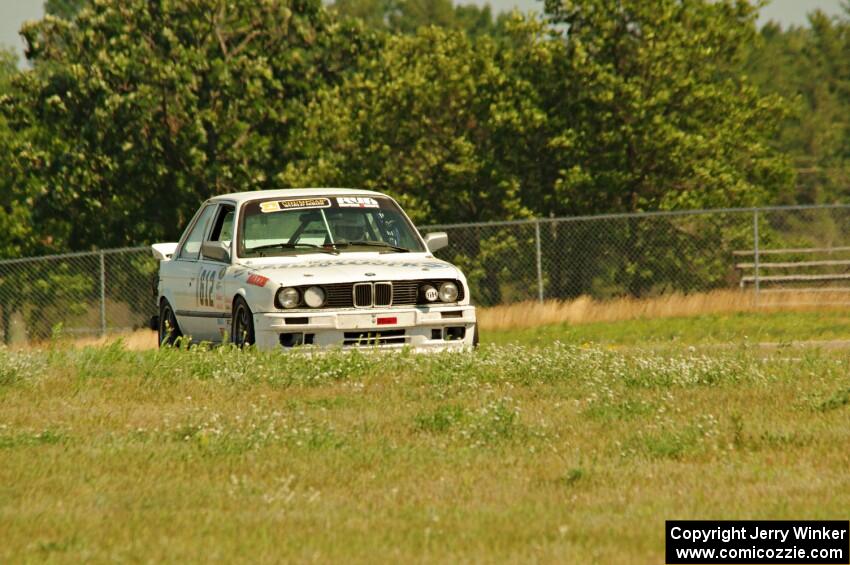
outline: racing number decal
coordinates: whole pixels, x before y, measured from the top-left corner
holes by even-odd
[[[216,270],[209,270],[203,269],[198,276],[198,284],[196,288],[196,302],[199,306],[214,307],[214,302],[213,297],[216,278],[217,274]]]

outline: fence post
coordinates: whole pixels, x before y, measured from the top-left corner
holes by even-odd
[[[758,209],[753,209],[753,216],[754,258],[754,298],[756,307],[760,306],[759,305],[760,292],[759,265],[760,260],[759,255],[759,234]]]
[[[100,307],[101,329],[101,335],[105,337],[107,332],[106,317],[106,285],[105,262],[105,254],[103,250],[99,251],[100,273]]]
[[[538,288],[538,299],[541,304],[544,300],[544,291],[542,273],[542,265],[541,242],[540,223],[539,219],[535,219],[535,226],[536,250],[536,264]]]

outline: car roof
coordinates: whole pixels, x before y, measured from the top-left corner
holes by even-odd
[[[260,198],[277,198],[300,197],[330,196],[361,195],[387,196],[381,193],[367,190],[343,188],[293,188],[291,189],[284,189],[253,191],[219,195],[210,199],[211,202],[225,200],[239,203]]]

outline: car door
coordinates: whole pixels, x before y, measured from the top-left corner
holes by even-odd
[[[232,262],[205,257],[202,246],[197,268],[197,274],[194,286],[197,317],[203,319],[199,324],[197,339],[213,341],[226,341],[229,337],[231,306],[229,298],[226,294],[224,284],[226,272]],[[224,243],[230,250],[230,257],[233,255],[232,243],[235,212],[235,205],[221,202],[213,215],[210,228],[203,242],[215,242]]]
[[[170,283],[175,304],[173,304],[178,323],[184,335],[192,336],[195,340],[202,340],[205,333],[211,333],[204,327],[210,323],[210,319],[205,320],[198,308],[199,299],[198,288],[198,276],[201,270],[200,249],[203,241],[209,229],[218,206],[214,203],[207,203],[198,215],[181,244],[170,270],[171,278]]]

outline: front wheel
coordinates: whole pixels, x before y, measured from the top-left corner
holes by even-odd
[[[231,335],[231,342],[240,348],[249,345],[253,345],[255,342],[253,315],[246,301],[239,295],[234,302],[232,314]]]
[[[182,337],[182,333],[178,325],[175,313],[167,300],[162,299],[160,306],[158,329],[158,339],[160,347],[173,346],[178,338]]]
[[[473,348],[478,348],[479,344],[479,334],[478,323],[476,323],[473,330]]]

